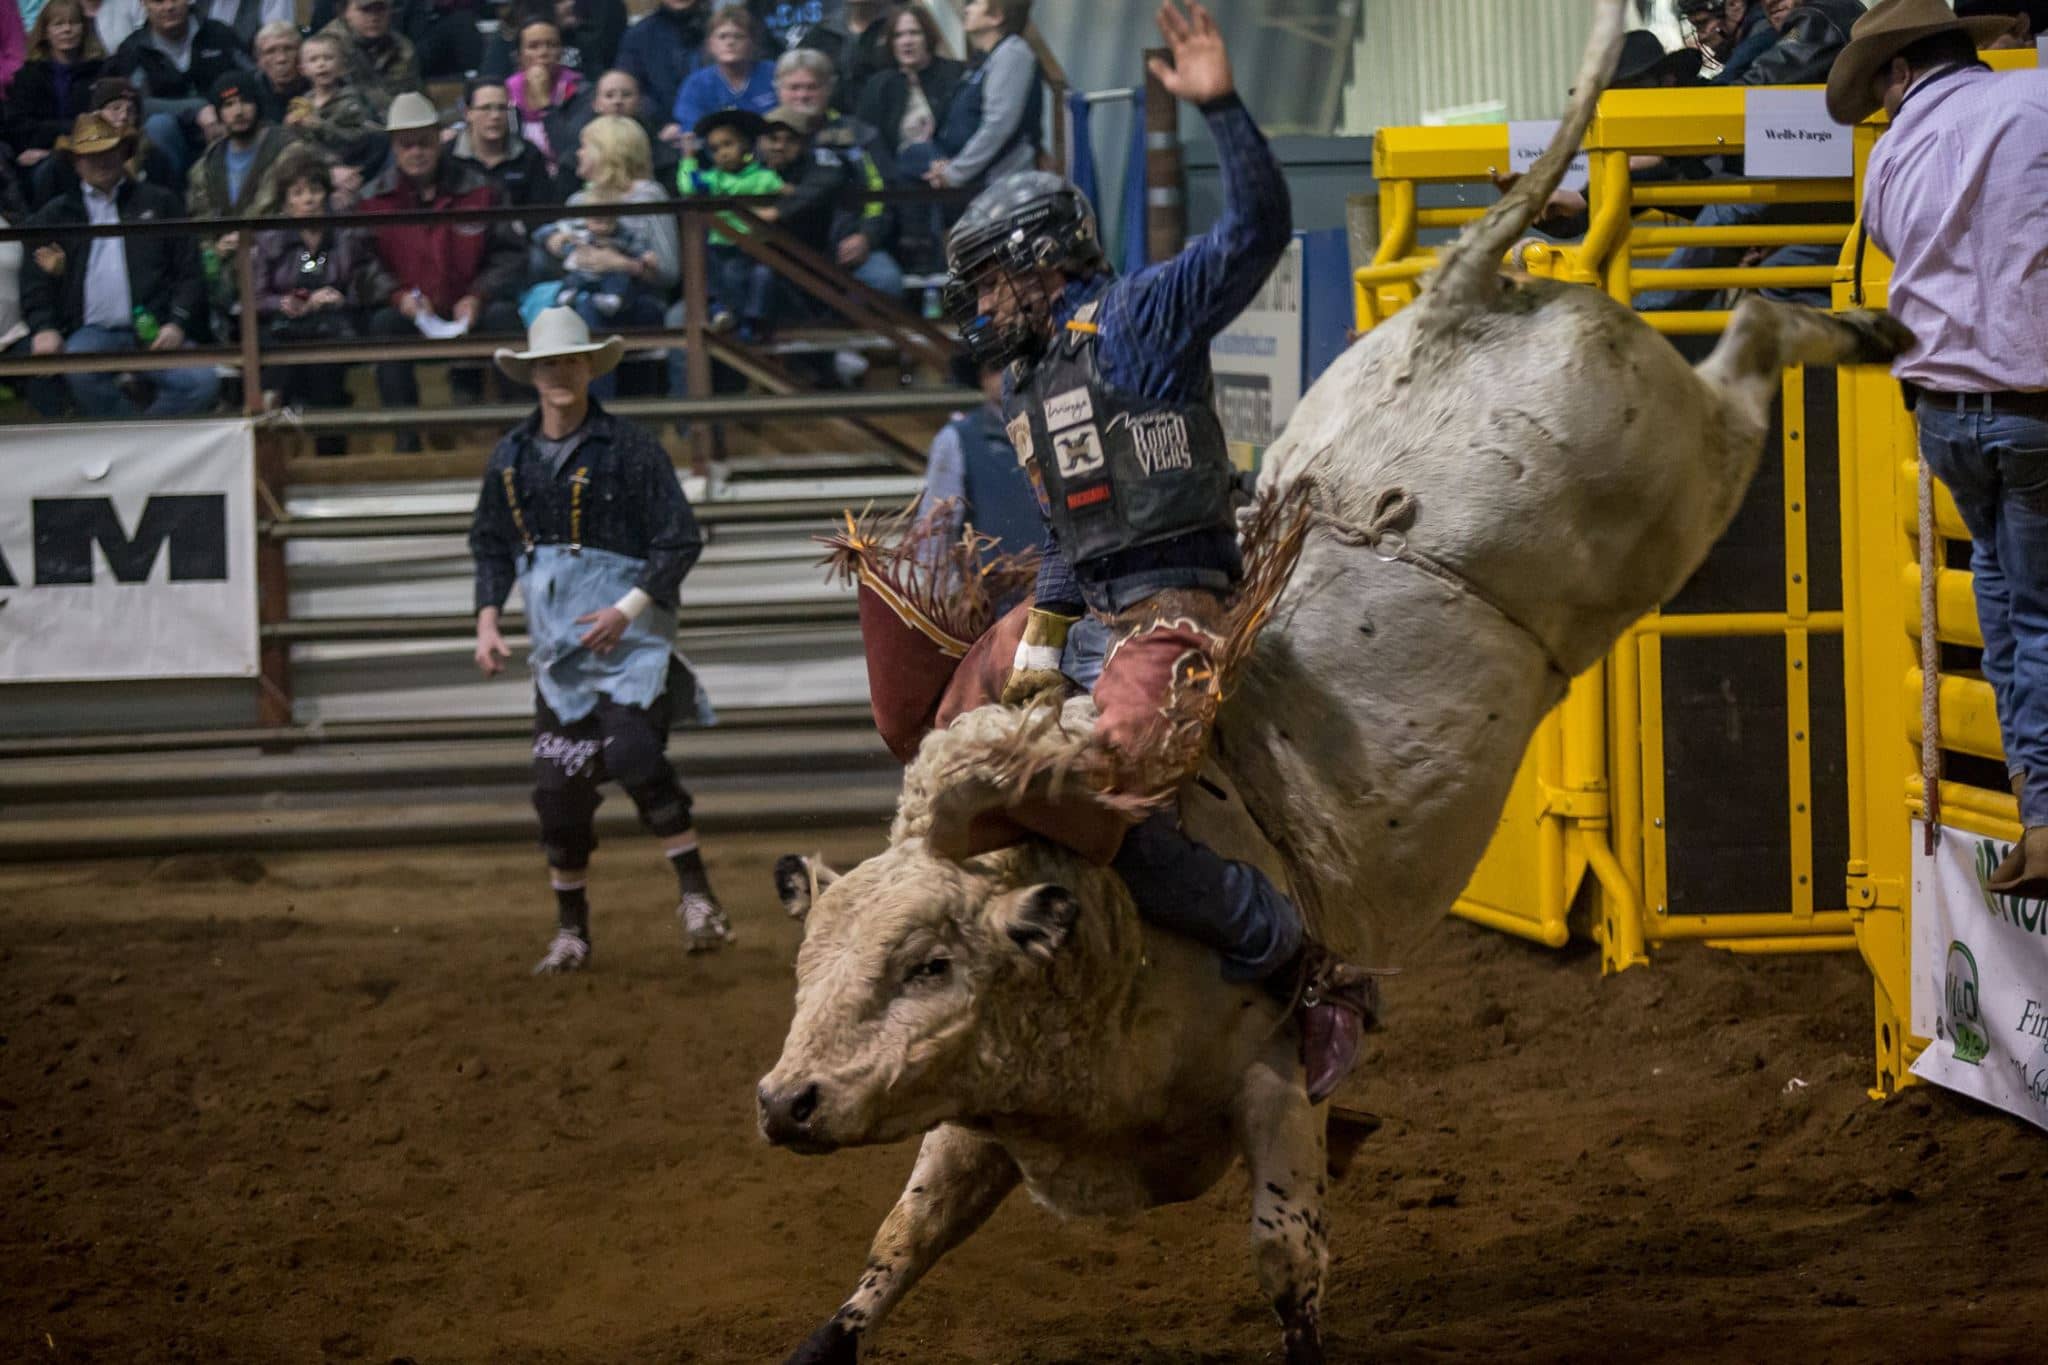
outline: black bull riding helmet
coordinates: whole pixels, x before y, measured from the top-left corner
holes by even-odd
[[[1017,172],[999,179],[975,199],[947,237],[947,258],[951,278],[945,289],[945,307],[978,365],[993,366],[1035,356],[1045,346],[1052,303],[1044,288],[1040,272],[1048,267],[1080,276],[1107,268],[1092,206],[1072,183],[1055,173]],[[1007,322],[981,310],[981,294],[991,288],[1010,291],[1015,306]]]

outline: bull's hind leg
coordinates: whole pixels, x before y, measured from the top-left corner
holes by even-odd
[[[1778,303],[1750,295],[1737,307],[1720,342],[1696,372],[1736,406],[1741,416],[1761,430],[1780,387],[1781,371],[1791,366],[1887,363],[1913,344],[1912,334],[1887,313],[1867,309],[1831,314],[1798,305]]]
[[[1320,1317],[1328,1259],[1324,1208],[1327,1174],[1323,1113],[1309,1103],[1299,1067],[1293,1064],[1290,1046],[1284,1070],[1259,1062],[1249,1072],[1237,1115],[1239,1138],[1248,1168],[1253,1199],[1251,1239],[1259,1281],[1282,1324],[1286,1365],[1323,1365]]]
[[[878,1231],[857,1287],[832,1318],[809,1337],[788,1360],[787,1365],[856,1365],[862,1344],[898,1302],[938,1259],[981,1226],[1021,1179],[1017,1166],[998,1144],[948,1124],[926,1135],[906,1188]]]

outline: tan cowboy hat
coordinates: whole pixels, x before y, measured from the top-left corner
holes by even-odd
[[[801,112],[784,105],[779,105],[761,117],[764,128],[783,128],[807,138],[815,128],[818,119],[813,115]]]
[[[54,144],[57,151],[74,155],[93,154],[115,149],[133,143],[137,136],[136,129],[118,127],[97,113],[79,113],[69,135],[60,135]]]
[[[1946,32],[1964,32],[1980,47],[2005,33],[2013,24],[2009,16],[1959,19],[1944,0],[1879,0],[1852,26],[1851,39],[1836,59],[1827,81],[1826,104],[1829,116],[1842,125],[1855,125],[1883,106],[1873,84],[1891,60],[1914,42]]]
[[[500,348],[493,355],[499,370],[519,384],[529,384],[533,364],[539,360],[572,355],[591,356],[591,377],[595,379],[611,372],[621,360],[624,347],[623,339],[615,334],[602,342],[593,342],[586,324],[579,314],[567,307],[552,307],[541,312],[529,327],[527,350],[517,352]]]

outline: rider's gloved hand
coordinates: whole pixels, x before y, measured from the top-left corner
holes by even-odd
[[[1006,705],[1023,706],[1058,702],[1068,683],[1060,668],[1062,653],[1068,632],[1078,618],[1034,607],[1028,614],[1025,629],[1013,659],[1012,670],[1003,688],[1001,699]]]

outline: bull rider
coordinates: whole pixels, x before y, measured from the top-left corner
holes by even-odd
[[[1253,299],[1291,243],[1291,203],[1282,170],[1238,95],[1216,22],[1198,2],[1185,14],[1169,0],[1157,17],[1174,59],[1151,70],[1174,95],[1199,107],[1218,146],[1225,207],[1214,227],[1173,259],[1120,279],[1109,268],[1087,200],[1063,177],[1030,171],[1004,176],[974,201],[948,237],[948,308],[976,361],[1007,366],[1004,413],[1009,438],[1032,483],[1047,528],[1033,598],[940,666],[922,673],[910,663],[931,623],[900,630],[863,602],[875,715],[892,748],[906,757],[922,732],[984,704],[1057,705],[1074,685],[1093,687],[1099,796],[1014,793],[999,821],[965,818],[958,838],[934,839],[934,850],[967,857],[1033,832],[1120,872],[1142,916],[1217,951],[1228,979],[1257,983],[1300,1008],[1309,1095],[1326,1099],[1353,1066],[1376,1000],[1371,977],[1309,940],[1299,909],[1254,866],[1225,859],[1181,829],[1171,794],[1202,760],[1219,698],[1218,670],[1246,569],[1230,499],[1236,479],[1212,401],[1209,344]]]

